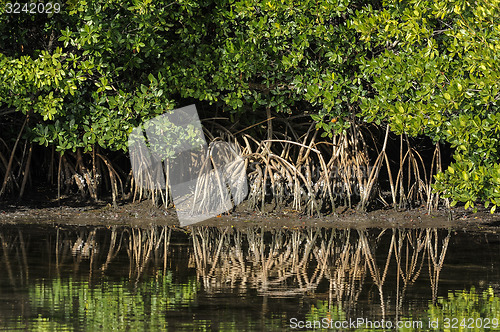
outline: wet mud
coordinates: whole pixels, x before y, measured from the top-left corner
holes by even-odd
[[[244,204],[236,210],[230,213],[209,219],[194,225],[243,227],[259,225],[270,228],[289,228],[314,227],[366,229],[364,228],[448,228],[459,230],[494,232],[500,232],[500,214],[491,214],[486,210],[475,213],[459,208],[450,211],[446,210],[440,210],[430,213],[424,208],[405,210],[388,209],[369,212],[361,212],[339,207],[335,214],[311,217],[292,210],[283,209],[279,211],[269,210],[267,212],[249,211]],[[144,202],[127,203],[120,205],[116,208],[108,204],[96,205],[83,205],[67,204],[59,206],[40,203],[41,206],[5,204],[0,206],[0,224],[24,224],[28,223],[43,224],[94,225],[125,225],[135,227],[145,227],[151,225],[170,225],[179,227],[179,222],[174,209],[164,209],[153,206],[149,200]],[[184,228],[189,229],[191,225]]]

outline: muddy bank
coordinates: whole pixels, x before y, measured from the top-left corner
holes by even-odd
[[[233,213],[204,221],[195,225],[245,227],[258,225],[269,228],[278,227],[292,228],[308,227],[349,228],[359,229],[370,228],[450,228],[458,230],[500,232],[500,215],[482,211],[474,214],[461,208],[453,209],[451,221],[448,211],[435,211],[429,215],[425,209],[399,210],[390,209],[373,211],[365,213],[339,208],[336,214],[319,217],[309,217],[292,210],[272,211],[265,213],[248,211],[244,206]],[[52,204],[42,203],[37,207],[31,205],[20,205],[6,204],[0,205],[0,224],[32,223],[55,224],[88,225],[126,225],[134,227],[146,227],[150,225],[171,225],[179,227],[179,223],[174,209],[167,210],[155,207],[148,201],[134,203],[127,203],[114,208],[110,205],[79,205],[72,204],[57,206]]]

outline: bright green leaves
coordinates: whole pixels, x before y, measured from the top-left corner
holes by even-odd
[[[178,23],[182,10],[177,4],[172,12],[163,3],[139,2],[133,2],[96,1],[88,4],[83,2],[69,2],[67,8],[68,12],[62,13],[45,23],[48,31],[42,38],[54,47],[48,49],[34,50],[30,56],[1,57],[0,86],[1,104],[25,113],[32,112],[35,125],[29,132],[34,141],[46,146],[50,144],[56,146],[57,151],[74,150],[81,147],[87,152],[96,144],[111,150],[126,150],[127,134],[142,121],[160,114],[174,107],[169,97],[172,92],[160,72],[165,70],[165,53],[171,52],[174,46],[174,34],[168,32],[174,23]],[[23,34],[23,30],[13,30],[15,34]],[[20,50],[26,49],[26,43]]]
[[[500,138],[498,134],[498,128],[500,128],[500,113],[493,114],[489,113],[483,120],[480,116],[461,115],[446,124],[445,136],[456,150],[455,157],[456,162],[443,174],[438,174],[435,189],[444,192],[445,196],[457,201],[465,202],[467,206],[474,207],[473,203],[478,199],[484,200],[487,208],[491,202],[493,212],[500,203],[500,159],[499,155],[500,143]]]
[[[500,164],[494,163],[484,166],[482,165],[478,166],[467,160],[459,160],[449,167],[446,171],[435,176],[437,182],[433,187],[442,193],[443,197],[452,199],[452,207],[459,202],[464,202],[466,209],[470,207],[476,210],[475,203],[478,200],[484,200],[486,208],[490,208],[492,214],[500,203]]]
[[[48,95],[42,96],[38,96],[36,103],[33,106],[33,110],[41,115],[42,115],[44,121],[53,120],[56,115],[62,110],[62,103],[63,99],[59,97],[54,98],[52,90]]]
[[[71,88],[74,84],[71,79],[67,79],[65,68],[67,64],[62,58],[66,56],[62,52],[61,48],[58,48],[51,54],[45,51],[41,52],[40,56],[34,59],[28,56],[23,56],[17,59],[2,57],[0,61],[3,69],[0,73],[0,91],[2,91],[2,98],[0,102],[6,105],[24,113],[33,112],[41,115],[44,121],[51,120],[62,111],[62,105],[64,96]]]
[[[454,200],[464,202],[467,208],[473,207],[476,200],[487,201],[494,198],[500,187],[495,174],[499,161],[498,157],[500,116],[498,105],[500,86],[500,30],[497,23],[500,18],[500,2],[494,0],[491,4],[469,7],[460,5],[453,1],[430,2],[412,1],[393,2],[389,1],[384,3],[383,9],[360,12],[353,22],[362,39],[377,49],[372,58],[362,62],[362,74],[372,82],[373,93],[361,103],[362,114],[369,121],[388,122],[397,134],[406,133],[413,136],[424,134],[436,141],[447,140],[455,149],[455,163],[445,172],[437,176],[436,189]]]
[[[319,119],[326,126],[331,118],[345,118],[352,114],[351,108],[359,97],[361,81],[355,79],[356,58],[362,49],[356,42],[355,31],[349,27],[347,18],[352,12],[347,1],[307,1],[303,2],[285,1],[278,3],[263,1],[251,3],[244,1],[237,1],[229,5],[219,5],[214,13],[212,22],[215,26],[214,43],[206,47],[219,45],[215,50],[216,57],[211,57],[208,68],[214,69],[213,80],[205,79],[206,84],[205,89],[217,91],[221,100],[231,108],[242,112],[248,108],[264,111],[268,106],[274,111],[288,111],[297,109],[297,104],[302,103],[315,110],[324,110]],[[207,68],[205,59],[197,55],[191,60],[199,63],[198,68]],[[199,99],[199,93],[194,89],[192,95]]]

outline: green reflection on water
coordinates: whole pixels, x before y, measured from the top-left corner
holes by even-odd
[[[430,321],[438,320],[443,331],[444,319],[499,318],[497,256],[472,257],[476,265],[474,276],[483,271],[482,263],[491,261],[493,276],[487,274],[485,284],[494,286],[485,292],[453,292],[438,298],[438,287],[440,276],[453,281],[453,285],[470,285],[471,277],[461,278],[461,273],[442,273],[445,254],[461,256],[464,250],[448,250],[451,231],[427,230],[337,230],[311,229],[292,231],[251,228],[242,230],[199,227],[192,229],[192,243],[179,241],[172,250],[169,243],[171,229],[113,229],[109,232],[59,232],[50,240],[17,236],[17,230],[4,236],[0,271],[5,266],[9,273],[0,277],[0,298],[7,303],[0,306],[0,330],[164,330],[232,331],[291,330],[290,319],[343,321],[356,315],[366,315],[367,319],[375,320],[396,315],[403,321],[421,320],[425,331]],[[28,248],[44,248],[45,241],[48,248],[56,248],[55,260],[50,250],[29,252]],[[495,247],[475,247],[476,252],[494,252]],[[430,281],[432,300],[421,288]],[[34,279],[34,276],[54,276],[58,278]],[[83,268],[90,259],[90,272]],[[84,243],[94,250],[84,251]],[[76,277],[58,277],[70,273]],[[318,301],[327,295],[330,301]],[[128,274],[128,278],[111,277]],[[419,276],[425,280],[415,283]],[[53,273],[54,259],[57,273]],[[416,327],[405,331],[421,330]]]
[[[474,288],[469,291],[464,290],[460,291],[449,292],[447,297],[440,297],[435,304],[429,301],[429,307],[425,312],[417,313],[412,317],[400,317],[399,320],[408,324],[404,324],[397,331],[420,331],[424,330],[443,331],[500,331],[500,296],[495,294],[491,287],[480,293],[476,292]],[[333,330],[330,328],[335,326],[335,322],[349,321],[346,314],[342,309],[340,305],[334,305],[329,308],[328,301],[319,301],[312,306],[301,326],[307,326],[308,321],[310,326],[314,326],[315,321],[320,328],[313,329],[317,331]],[[395,329],[371,328],[364,326],[352,329],[343,329],[341,330],[362,331],[390,331]],[[396,322],[390,319],[386,319],[394,326],[396,326]],[[382,318],[373,318],[372,322],[376,321],[380,322]],[[416,322],[422,322],[420,328]],[[429,322],[434,322],[435,324],[431,326]]]
[[[447,299],[439,298],[436,305],[429,306],[428,314],[431,320],[440,322],[443,327],[446,319],[451,330],[473,331],[500,330],[500,297],[495,294],[492,287],[481,293],[477,293],[473,288],[469,291],[449,292]],[[485,329],[484,326],[478,327],[485,324],[485,319],[491,320],[490,329]],[[453,327],[457,324],[457,330]]]
[[[195,277],[187,278],[186,283],[173,283],[171,271],[164,275],[159,272],[156,276],[137,283],[104,281],[96,286],[91,286],[88,282],[76,281],[71,278],[58,278],[47,281],[41,280],[30,286],[28,291],[31,319],[19,318],[14,322],[10,322],[10,328],[37,330],[89,330],[122,330],[167,329],[169,312],[185,307],[194,300],[199,289],[199,285]]]
[[[209,320],[195,319],[189,316],[179,319],[178,315],[185,315],[199,294],[200,286],[195,277],[188,277],[185,283],[173,283],[171,271],[164,275],[160,273],[137,284],[125,280],[121,282],[104,281],[94,287],[85,281],[76,281],[71,278],[58,278],[50,280],[40,280],[30,286],[28,291],[30,316],[25,316],[4,323],[7,330],[15,329],[45,331],[100,330],[192,330],[206,331],[214,329],[214,323]],[[474,290],[449,292],[447,297],[440,297],[434,305],[430,300],[428,309],[411,317],[400,317],[401,322],[422,321],[422,327],[400,328],[399,331],[435,330],[440,331],[498,331],[500,316],[500,297],[490,288],[480,293]],[[224,321],[217,323],[217,330],[226,331],[252,330],[265,326],[267,330],[290,330],[290,323],[283,319],[264,318],[264,321],[250,320],[246,317],[241,322],[236,315],[228,315]],[[340,304],[328,305],[328,301],[317,301],[305,316],[305,321],[321,321],[326,318],[334,322],[349,320]],[[445,318],[457,318],[457,329],[445,328]],[[385,329],[379,329],[362,327],[355,329],[341,329],[356,331],[380,331]],[[429,321],[438,321],[438,329],[429,329]],[[479,322],[484,325],[489,318],[489,329],[479,326]],[[449,326],[454,323],[450,319]],[[333,330],[331,329],[314,329],[318,330]]]
[[[280,331],[283,324],[281,319],[272,318],[252,319],[247,316],[242,317],[228,309],[222,310],[219,316],[212,319],[197,319],[193,313],[200,288],[195,276],[188,277],[185,283],[173,283],[172,272],[168,271],[165,276],[161,273],[137,283],[131,282],[127,279],[120,281],[103,281],[94,286],[85,281],[77,281],[70,277],[47,280],[38,280],[27,288],[28,304],[23,313],[7,321],[0,320],[0,330],[67,331],[93,331],[97,330],[140,331],[146,330],[159,331],[194,331],[209,331],[214,330],[223,331],[260,330],[265,325],[265,330]]]

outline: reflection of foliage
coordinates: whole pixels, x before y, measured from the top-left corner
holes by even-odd
[[[341,304],[337,304],[329,308],[328,301],[318,301],[316,305],[312,305],[310,312],[306,316],[306,320],[312,321],[316,321],[321,320],[325,318],[331,321],[344,321],[348,319],[346,314],[343,309]]]
[[[29,288],[29,294],[33,312],[39,317],[28,323],[19,319],[17,328],[38,330],[71,329],[82,324],[89,330],[105,329],[103,330],[133,330],[164,329],[168,327],[168,318],[165,311],[181,308],[192,302],[198,291],[199,287],[194,277],[190,278],[184,283],[174,283],[172,274],[169,270],[165,276],[160,273],[156,276],[142,282],[134,289],[125,288],[126,283],[105,281],[95,288],[85,282],[76,282],[70,278],[66,279],[57,278],[49,282],[39,282]]]
[[[232,307],[225,309],[221,308],[218,312],[218,316],[207,319],[192,319],[191,315],[185,320],[175,312],[186,312],[188,306],[192,305],[196,298],[200,288],[194,277],[190,277],[185,283],[177,283],[173,281],[173,274],[170,270],[166,275],[159,273],[155,276],[138,284],[136,288],[128,287],[126,281],[115,282],[105,281],[95,287],[86,282],[77,282],[70,278],[66,279],[58,278],[47,282],[41,281],[30,287],[29,294],[31,305],[32,318],[28,320],[24,318],[26,314],[20,315],[15,323],[2,322],[0,327],[9,330],[17,329],[43,331],[66,330],[140,331],[145,330],[191,330],[210,331],[216,323],[219,331],[236,331],[257,329],[261,322],[250,317],[241,318]],[[265,325],[276,331],[283,324],[279,318],[265,318]]]
[[[290,325],[291,318],[340,321],[362,317],[373,320],[423,321],[424,327],[428,321],[450,317],[485,318],[499,318],[500,298],[491,288],[484,293],[468,292],[455,292],[444,298],[437,297],[437,287],[446,256],[453,252],[450,232],[426,229],[349,230],[260,228],[251,226],[243,228],[192,227],[192,241],[188,246],[188,236],[168,227],[137,229],[116,226],[110,230],[100,227],[86,229],[66,227],[39,237],[40,229],[23,234],[14,226],[5,226],[0,233],[0,269],[6,270],[1,281],[12,283],[8,288],[19,305],[0,306],[0,329],[47,330],[94,330],[98,327],[137,330],[147,329],[240,331],[245,330],[282,330]],[[98,279],[99,271],[105,276],[118,275],[129,277],[115,281]],[[89,273],[87,280],[63,277],[68,271],[75,276]],[[431,285],[432,293],[422,290],[422,283],[414,284],[417,279]],[[50,277],[55,269],[58,273],[55,279],[29,279],[35,276]],[[15,276],[26,276],[24,280],[14,279]],[[34,256],[29,248],[38,248]],[[170,246],[171,232],[175,245]],[[174,281],[175,275],[184,279]],[[90,261],[90,271],[85,267]],[[297,306],[295,299],[302,299]]]
[[[464,319],[467,326],[470,322],[469,319],[473,319],[475,320],[482,317],[484,325],[484,319],[488,318],[491,320],[496,319],[498,320],[496,324],[490,323],[490,326],[495,330],[500,330],[500,296],[496,295],[491,287],[481,294],[477,293],[473,287],[469,292],[465,290],[458,292],[449,292],[448,297],[446,298],[440,298],[435,306],[430,306],[428,313],[430,319],[434,320],[438,319],[440,323],[446,318],[458,318],[458,327],[461,323]]]
[[[500,320],[500,297],[494,293],[491,287],[481,293],[477,293],[473,287],[469,292],[465,290],[461,291],[450,292],[446,298],[439,298],[436,305],[430,303],[428,309],[424,312],[415,314],[411,317],[399,317],[399,321],[409,322],[421,321],[424,328],[429,326],[429,321],[439,321],[439,331],[444,328],[444,318],[457,318],[458,321],[457,326],[464,330],[468,330],[459,326],[461,324],[479,326],[480,321],[484,324],[489,318],[491,330],[500,330],[499,322],[493,323],[494,319]],[[334,322],[347,320],[346,315],[341,306],[337,305],[329,306],[328,301],[318,301],[305,316],[305,321],[321,321],[325,318]],[[359,328],[355,331],[379,331],[380,329]],[[410,328],[406,327],[398,330],[403,331],[417,331],[422,329]],[[478,331],[484,331],[484,328],[472,329]],[[373,318],[373,322],[379,318]],[[471,323],[473,318],[475,323]]]

